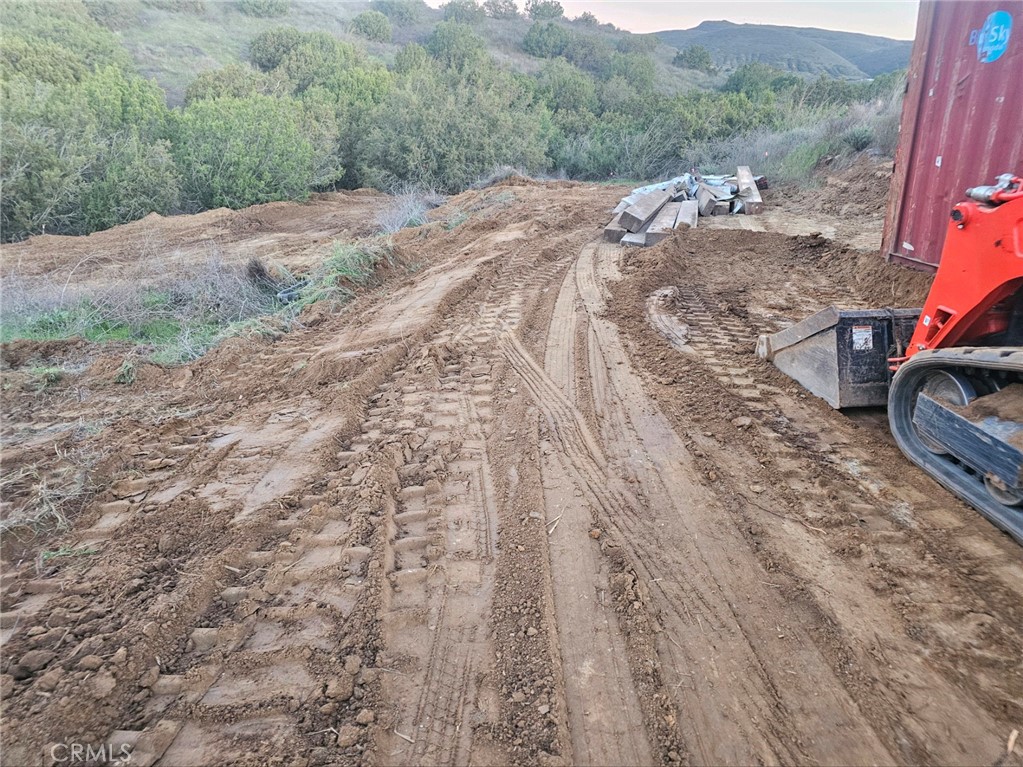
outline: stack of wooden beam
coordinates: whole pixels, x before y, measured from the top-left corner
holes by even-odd
[[[688,174],[671,181],[635,190],[621,202],[614,212],[615,216],[604,230],[604,239],[628,246],[641,247],[655,244],[663,240],[676,228],[691,228],[696,226],[698,216],[719,215],[733,213],[758,214],[764,209],[759,189],[767,186],[763,177],[754,177],[747,166],[740,166],[735,177],[695,177]]]

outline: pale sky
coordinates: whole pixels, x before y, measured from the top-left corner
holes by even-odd
[[[862,33],[907,40],[914,39],[918,1],[914,0],[860,0],[853,2],[846,0],[640,0],[632,3],[619,0],[561,0],[567,17],[573,18],[588,10],[600,20],[637,33],[691,28],[706,20],[727,20],[736,23],[750,23],[819,28]],[[447,0],[427,0],[430,6],[439,7]],[[521,9],[525,0],[517,0]]]

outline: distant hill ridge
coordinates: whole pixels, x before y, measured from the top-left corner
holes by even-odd
[[[813,75],[824,73],[834,77],[856,79],[871,78],[883,73],[907,68],[913,42],[863,34],[820,29],[769,25],[739,24],[726,21],[707,21],[689,30],[670,30],[654,33],[665,43],[679,49],[698,44],[709,51],[717,66],[726,69],[733,69],[747,63],[757,61],[788,71]]]

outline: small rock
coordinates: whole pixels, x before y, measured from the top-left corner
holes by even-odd
[[[349,725],[345,725],[339,729],[337,737],[337,745],[342,748],[347,748],[355,745],[360,740],[362,731],[357,727]]]
[[[765,492],[766,488],[764,486],[757,484],[752,484],[749,489],[754,493],[759,494]]]
[[[138,479],[127,479],[119,481],[112,486],[111,490],[115,498],[121,499],[141,494],[149,488],[150,480],[140,478]]]
[[[673,751],[669,751],[668,756],[669,761],[676,763],[680,762],[681,758],[677,751],[671,750]]]
[[[333,702],[322,705],[319,709],[320,713],[328,716],[332,715],[336,712],[337,708],[337,704]]]
[[[158,665],[152,665],[142,676],[139,681],[139,686],[147,689],[152,687],[157,681],[160,675],[160,670]]]
[[[350,676],[346,674],[330,681],[327,686],[326,693],[327,697],[332,699],[344,701],[351,699],[354,689],[354,679]]]
[[[114,654],[111,658],[112,663],[119,666],[126,664],[128,655],[127,648],[122,646]]]
[[[355,655],[350,655],[345,658],[345,672],[353,676],[358,674],[362,666],[362,661],[360,657]]]
[[[19,661],[19,665],[26,669],[31,673],[33,673],[40,670],[50,663],[56,656],[55,652],[44,650],[33,650],[26,653]]]
[[[602,530],[595,528],[590,530],[589,534],[592,539],[597,540],[602,536]]]
[[[116,680],[113,675],[109,670],[98,673],[92,680],[92,686],[93,696],[98,699],[104,698],[111,694],[116,686]]]
[[[59,666],[48,671],[36,680],[36,686],[44,692],[52,692],[60,682],[60,680],[63,676],[64,672]]]
[[[521,703],[525,701],[525,694],[521,691],[516,691],[512,696],[512,701],[516,703]]]
[[[0,675],[0,697],[6,701],[13,691],[15,679],[11,674]]]
[[[539,706],[538,710],[541,715],[547,715],[550,711],[550,706],[546,704]]]
[[[744,417],[737,417],[731,421],[732,425],[737,428],[741,429],[749,427],[752,423],[752,419],[749,417],[742,416]]]
[[[361,725],[369,725],[375,721],[375,715],[372,709],[363,708],[356,717],[356,722]]]
[[[103,666],[103,659],[96,655],[87,655],[80,659],[77,666],[80,670],[93,671],[97,670]]]
[[[531,626],[527,629],[526,634],[531,637],[535,636],[538,634],[538,630],[534,627]]]

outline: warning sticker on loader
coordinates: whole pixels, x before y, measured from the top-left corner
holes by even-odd
[[[873,327],[869,325],[867,326],[852,326],[852,347],[853,351],[869,351],[873,349]]]

